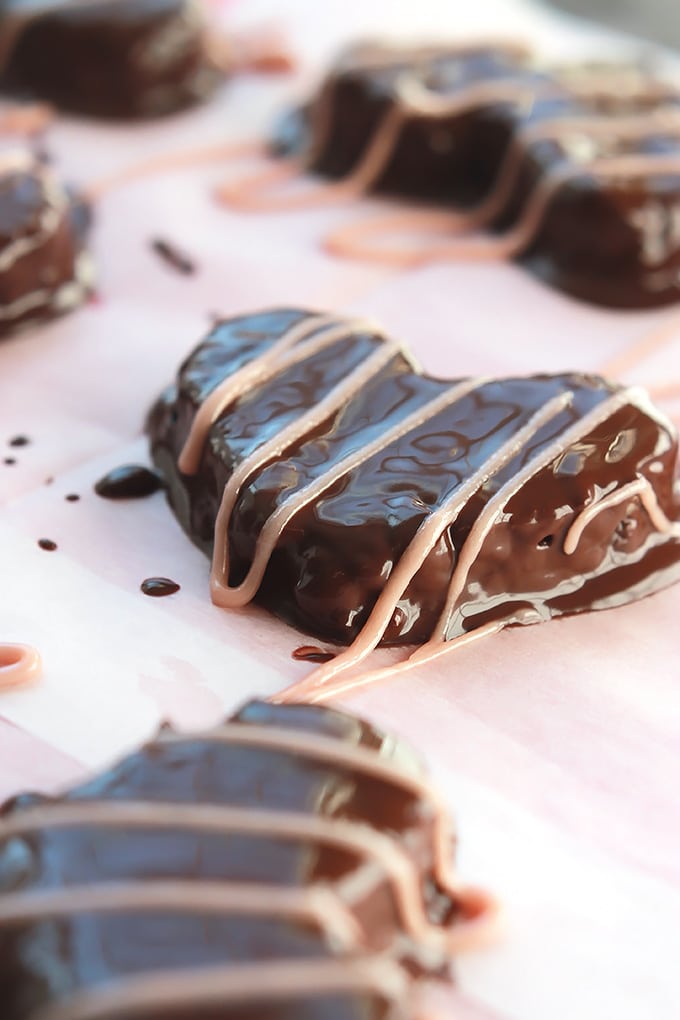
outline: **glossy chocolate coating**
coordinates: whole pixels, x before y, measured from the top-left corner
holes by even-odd
[[[483,47],[448,53],[443,49],[426,51],[417,59],[407,53],[380,65],[386,51],[376,49],[377,62],[372,62],[370,49],[359,47],[345,56],[327,78],[316,101],[298,114],[298,120],[284,119],[274,144],[277,151],[289,151],[310,143],[315,150],[309,169],[337,180],[350,174],[357,166],[386,115],[398,101],[398,86],[405,77],[413,77],[439,96],[454,96],[466,87],[485,81],[515,79],[534,85],[542,76],[524,68],[522,59],[514,53]],[[435,122],[413,113],[407,117],[392,156],[374,184],[375,191],[462,205],[478,201],[492,184],[495,169],[510,139],[507,131],[485,133],[479,126],[478,109],[440,118]]]
[[[89,293],[93,276],[91,263],[85,247],[90,218],[88,209],[81,200],[64,189],[51,172],[27,156],[24,161],[3,166],[0,158],[0,257],[4,262],[0,277],[0,337],[27,323],[57,315],[76,307]]]
[[[674,303],[680,299],[680,135],[669,136],[659,135],[632,143],[611,140],[592,144],[591,151],[596,156],[638,155],[643,153],[664,154],[677,158],[677,171],[651,172],[644,177],[611,179],[605,183],[589,174],[586,167],[578,178],[560,188],[552,200],[536,237],[521,257],[521,261],[546,282],[581,299],[610,307],[633,308],[654,307]],[[570,152],[569,140],[530,146],[525,155],[525,175],[541,181],[553,170],[568,164],[577,169],[581,164],[579,149],[584,142],[574,133],[574,150]]]
[[[655,135],[632,142],[617,140],[615,119],[680,107],[680,96],[671,86],[626,65],[540,73],[524,65],[519,57],[492,49],[453,54],[434,50],[420,59],[395,51],[393,60],[381,68],[364,48],[346,55],[331,72],[315,100],[296,115],[283,121],[272,146],[277,153],[308,152],[309,170],[331,178],[347,178],[362,162],[389,111],[401,103],[405,118],[383,171],[372,181],[372,190],[463,208],[475,207],[495,193],[513,141],[524,149],[514,190],[490,225],[501,233],[517,226],[535,190],[568,161],[575,167],[599,155],[657,153],[678,154],[678,172],[650,173],[642,177],[596,178],[584,171],[581,178],[560,188],[544,214],[541,228],[516,256],[543,281],[580,299],[612,307],[650,308],[678,301],[680,289],[680,133],[665,136],[661,127]],[[468,86],[502,81],[498,98],[470,104],[467,109],[430,118],[406,108],[398,90],[411,80],[422,84],[433,98],[454,97]],[[605,116],[613,117],[610,139],[589,138],[587,130],[575,128],[571,144],[523,142],[523,133],[557,120],[572,121]],[[526,88],[525,99],[518,99],[517,87]]]
[[[95,483],[94,490],[100,497],[111,500],[125,500],[146,498],[160,490],[163,486],[162,481],[155,472],[143,465],[131,464],[126,464],[115,468],[108,472]]]
[[[142,118],[168,114],[207,98],[221,80],[221,75],[210,62],[206,48],[205,29],[198,6],[189,0],[102,0],[85,3],[46,3],[43,10],[26,11],[19,0],[10,4],[4,20],[4,32],[16,32],[0,74],[0,87],[13,94],[44,99],[64,109],[96,117],[115,118]],[[0,20],[0,45],[3,39],[3,24]],[[21,19],[17,30],[13,24],[15,18]]]
[[[327,709],[305,706],[276,706],[255,702],[246,705],[232,720],[243,726],[273,727],[300,734],[299,751],[276,751],[176,735],[164,727],[157,739],[101,775],[55,800],[27,795],[8,802],[0,812],[0,995],[4,1020],[24,1020],[39,1006],[59,1004],[62,997],[123,978],[159,971],[199,967],[282,960],[318,960],[342,953],[323,931],[292,917],[202,914],[201,910],[176,912],[127,909],[113,913],[73,909],[65,916],[18,922],[1,921],[3,896],[118,883],[182,879],[262,885],[306,889],[318,884],[327,889],[361,865],[353,853],[305,838],[284,841],[265,835],[146,827],[127,828],[84,822],[68,827],[47,824],[24,834],[3,837],[3,819],[21,819],[21,813],[53,804],[82,804],[86,820],[88,805],[125,801],[242,807],[273,812],[294,811],[309,816],[350,819],[395,837],[401,847],[419,856],[424,886],[428,881],[425,835],[431,810],[399,787],[304,755],[305,732],[333,739],[340,745],[369,748],[388,762],[398,756],[403,768],[411,752],[367,723]],[[302,996],[248,1007],[169,1009],[172,1020],[265,1018],[272,1020],[397,1020],[408,1015],[375,993]],[[385,888],[370,904],[374,914],[365,915],[368,952],[390,945],[389,895]]]
[[[620,389],[595,376],[567,374],[489,381],[344,476],[296,515],[280,536],[256,598],[281,617],[317,637],[348,644],[359,634],[395,563],[400,560],[422,522],[550,399],[570,390],[571,401],[506,467],[491,476],[446,530],[400,599],[383,639],[386,644],[419,644],[429,639],[441,614],[452,573],[472,526],[489,499],[533,457]],[[542,618],[621,604],[672,582],[680,575],[680,540],[659,534],[635,500],[602,512],[585,530],[574,553],[567,555],[562,547],[569,526],[585,506],[640,476],[648,479],[666,516],[674,522],[680,515],[673,487],[678,442],[671,426],[650,407],[641,410],[632,399],[602,425],[566,449],[516,494],[486,539],[452,615],[447,634],[449,639],[491,620],[514,621],[521,609],[532,609]],[[209,553],[217,508],[227,479],[241,460],[326,393],[379,338],[357,333],[253,390],[224,411],[211,428],[198,473],[187,478],[177,470],[177,459],[198,406],[219,382],[266,348],[308,313],[288,310],[262,313],[221,323],[183,364],[178,385],[165,393],[150,415],[149,428],[154,459],[167,478],[172,508],[192,539]],[[287,496],[451,386],[415,371],[403,355],[399,354],[331,419],[255,474],[245,483],[230,520],[231,583],[242,579],[265,521]]]

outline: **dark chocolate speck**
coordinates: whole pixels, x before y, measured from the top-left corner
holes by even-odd
[[[297,647],[292,653],[292,658],[296,660],[317,663],[325,663],[330,661],[335,658],[335,653],[326,651],[316,646],[308,645]]]
[[[174,581],[170,579],[162,577],[152,577],[144,580],[140,586],[142,592],[146,595],[153,597],[162,597],[171,595],[180,590],[180,585]]]
[[[42,549],[46,551],[54,551],[58,548],[57,543],[50,539],[44,538],[38,539],[38,546]]]
[[[114,469],[101,478],[94,486],[94,491],[103,498],[114,500],[121,500],[143,498],[151,495],[163,487],[163,482],[157,474],[143,465],[123,465]]]
[[[183,275],[193,275],[196,271],[196,265],[190,257],[176,246],[165,240],[161,239],[154,239],[151,243],[152,250],[167,264]]]

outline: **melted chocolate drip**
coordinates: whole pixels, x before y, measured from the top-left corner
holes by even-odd
[[[162,577],[151,577],[144,580],[140,586],[141,591],[146,595],[153,597],[163,597],[172,595],[180,590],[180,585],[174,581],[170,579]]]
[[[144,498],[153,494],[163,488],[163,480],[154,472],[145,466],[131,464],[120,466],[110,471],[95,484],[94,491],[103,498],[113,500],[123,500]]]
[[[335,657],[335,653],[324,651],[323,649],[310,645],[304,645],[296,648],[292,653],[292,658],[299,661],[305,661],[315,663],[325,663],[330,661]]]

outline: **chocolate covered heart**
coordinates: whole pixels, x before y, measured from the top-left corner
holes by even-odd
[[[671,583],[680,575],[680,510],[674,488],[677,447],[676,431],[639,388],[625,388],[595,376],[570,373],[522,378],[439,380],[420,372],[405,349],[370,323],[284,309],[222,321],[183,364],[176,384],[159,399],[148,420],[153,456],[168,483],[172,508],[192,539],[213,557],[212,598],[219,606],[241,606],[253,599],[314,636],[352,646],[341,661],[358,660],[378,644],[424,644],[428,653],[479,629],[535,622],[555,616],[623,605]]]

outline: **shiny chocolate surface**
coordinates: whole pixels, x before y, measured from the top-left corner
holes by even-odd
[[[10,153],[4,162],[0,156],[0,258],[2,265],[0,276],[0,337],[27,323],[52,317],[74,308],[89,294],[92,285],[93,273],[90,258],[85,247],[90,218],[89,211],[79,197],[70,193],[49,169],[36,162],[28,153]]]
[[[259,966],[243,1002],[165,1002],[159,976],[159,1008],[112,1010],[110,1016],[235,1019],[394,1020],[411,1015],[406,1002],[391,998],[357,972],[356,988],[314,990],[313,968],[339,959],[348,974],[370,953],[387,953],[398,970],[409,955],[407,936],[398,933],[399,922],[390,891],[390,843],[409,856],[420,889],[433,885],[431,847],[427,839],[431,808],[403,790],[399,774],[421,775],[407,749],[366,723],[333,711],[309,706],[275,706],[252,701],[231,722],[245,738],[239,743],[219,728],[204,735],[182,736],[164,727],[156,739],[103,774],[58,798],[22,795],[0,809],[0,995],[4,1020],[29,1020],[42,1009],[75,1009],[84,996],[134,991],[134,982],[173,972],[181,979],[203,971],[228,984],[231,968]],[[374,864],[352,893],[352,877],[366,869],[362,834],[368,830],[388,838],[384,870]],[[238,808],[274,827],[278,818],[296,819],[297,835],[282,837],[264,826],[258,834],[246,831],[228,809]],[[345,820],[358,841],[343,848],[306,829],[316,820]],[[360,940],[343,945],[326,924],[337,903],[364,930]],[[300,985],[274,997],[266,988],[267,965],[299,968]],[[200,896],[207,883],[215,898],[228,889],[245,890],[258,907],[213,907]],[[381,781],[342,764],[359,747],[388,767]],[[323,888],[330,905],[317,921],[295,914],[308,891]],[[222,827],[186,823],[185,813],[199,808],[226,812]],[[136,806],[146,816],[126,825],[109,812]],[[274,905],[282,890],[291,890],[295,907],[279,912]],[[445,960],[430,953],[425,970],[437,977]],[[96,899],[109,890],[118,890],[119,904],[105,907]],[[324,765],[315,758],[311,740],[321,739],[327,758]],[[161,824],[153,811],[165,803],[177,809]],[[155,889],[161,900],[154,906],[134,898]],[[172,897],[179,882],[185,901],[162,903],[164,894]],[[412,960],[401,978],[410,984],[418,970]],[[281,734],[295,738],[286,750],[275,748]],[[43,909],[30,907],[42,896]],[[435,905],[442,914],[440,891]]]
[[[255,599],[281,617],[314,636],[347,645],[359,635],[391,573],[405,555],[419,528],[508,442],[551,400],[562,407],[498,469],[490,470],[445,528],[399,600],[382,640],[388,644],[418,644],[429,640],[440,618],[458,561],[471,550],[470,533],[489,505],[536,458],[548,453],[548,460],[502,505],[473,556],[445,628],[449,639],[494,620],[510,623],[534,620],[623,604],[673,582],[680,574],[679,508],[674,486],[678,442],[672,425],[641,396],[592,375],[566,374],[480,381],[454,403],[332,482],[312,502],[300,508],[278,539]],[[217,511],[226,482],[244,458],[320,399],[334,382],[381,341],[349,326],[345,339],[245,393],[220,414],[208,432],[198,473],[184,476],[176,463],[198,407],[215,386],[265,350],[308,313],[283,309],[222,322],[183,364],[177,384],[165,393],[152,411],[148,424],[154,459],[167,480],[172,508],[192,539],[210,553]],[[231,581],[238,584],[248,568],[266,521],[286,499],[452,386],[414,370],[405,355],[397,352],[388,364],[325,422],[251,474],[241,489],[229,528]],[[565,552],[566,535],[581,513],[638,479],[651,488],[671,530],[660,532],[639,500],[633,497],[603,508],[583,530],[574,550]],[[601,412],[604,420],[580,433],[580,422]]]
[[[649,70],[628,64],[555,68],[551,71],[537,71],[519,54],[489,47],[451,53],[442,48],[411,52],[358,46],[340,59],[315,97],[304,109],[282,121],[272,145],[274,153],[301,156],[312,173],[349,182],[371,156],[374,168],[363,182],[364,189],[453,207],[471,216],[470,229],[491,229],[501,238],[517,233],[517,244],[499,246],[496,257],[515,257],[547,283],[582,300],[611,307],[646,308],[677,302],[680,290],[680,93]],[[597,160],[631,155],[648,158],[648,169],[596,169]],[[532,203],[543,188],[555,188],[535,227],[524,228]],[[656,169],[654,159],[663,153],[670,160],[666,168]],[[466,261],[465,242],[456,258]],[[638,126],[631,136],[630,120],[637,118]],[[568,168],[571,177],[560,184],[560,177]],[[399,124],[393,133],[389,128],[390,117]]]
[[[454,99],[467,88],[488,81],[519,81],[533,87],[540,76],[525,67],[525,60],[518,54],[482,46],[461,51],[429,50],[419,56],[397,53],[390,58],[388,51],[377,49],[374,56],[360,47],[346,55],[325,82],[316,101],[306,109],[307,140],[313,154],[310,161],[310,170],[334,178],[346,177],[355,169],[388,113],[400,103],[400,87],[412,77],[438,97]],[[434,121],[414,113],[408,115],[387,164],[373,184],[374,190],[429,201],[433,200],[464,205],[479,200],[492,184],[494,168],[508,145],[509,135],[501,130],[480,138],[477,109],[441,116]],[[291,120],[282,128],[290,149],[295,137],[301,145],[303,133],[293,134]]]

